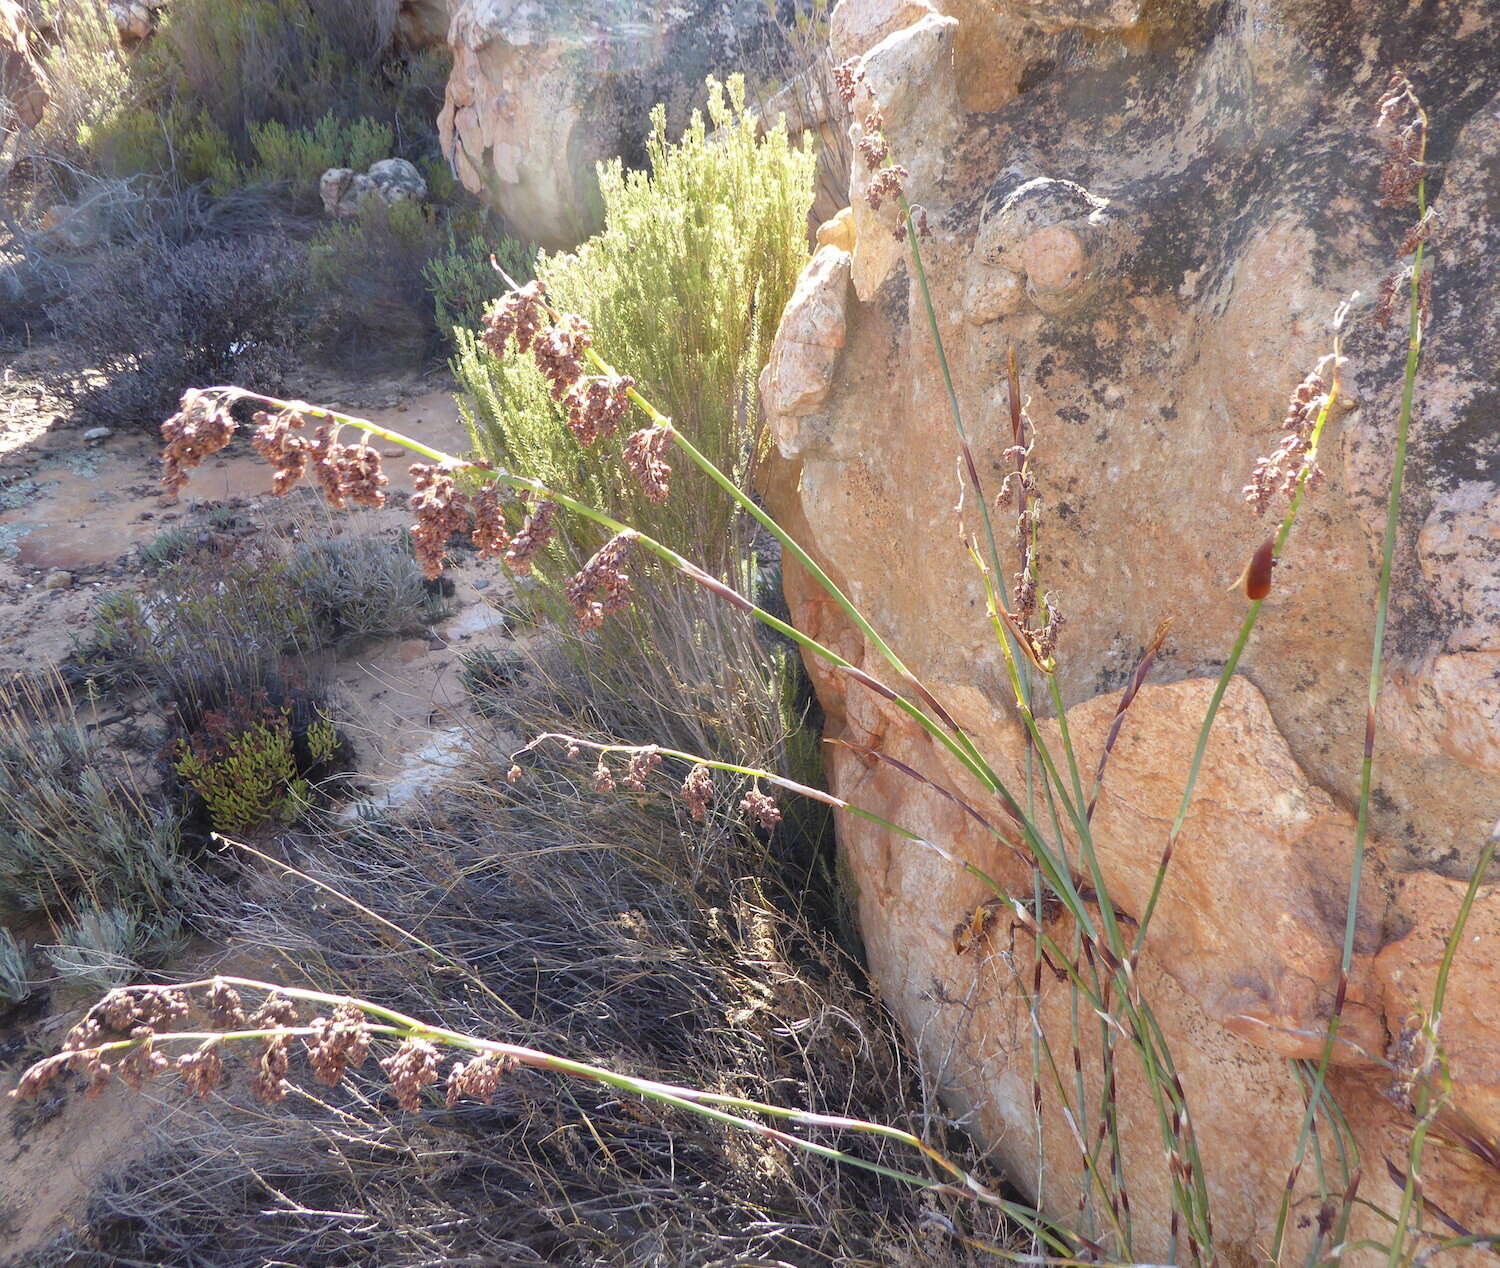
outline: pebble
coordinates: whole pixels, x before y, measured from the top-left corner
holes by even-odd
[[[73,585],[74,579],[72,573],[62,570],[55,570],[48,573],[43,580],[43,588],[49,590],[60,590],[69,588]]]
[[[113,428],[101,426],[86,430],[82,435],[82,439],[87,442],[96,442],[106,440],[114,434]]]

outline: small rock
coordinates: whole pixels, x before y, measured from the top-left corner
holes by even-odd
[[[428,650],[442,650],[450,646],[445,640],[439,637],[434,636],[428,638],[427,643]]]
[[[476,590],[482,590],[489,587],[492,583],[490,579],[486,578],[482,578],[475,581],[473,584]]]
[[[72,587],[74,580],[72,573],[64,570],[53,570],[46,575],[43,582],[44,589],[51,590],[60,590]]]
[[[83,434],[82,439],[87,442],[99,442],[107,439],[115,433],[111,427],[100,426],[86,430]]]

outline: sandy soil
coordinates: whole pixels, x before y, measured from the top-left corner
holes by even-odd
[[[149,433],[119,431],[102,441],[84,442],[83,427],[68,425],[28,376],[27,355],[0,362],[0,679],[58,663],[83,632],[100,594],[131,587],[142,572],[137,549],[168,527],[195,527],[208,507],[229,504],[252,525],[284,530],[308,510],[270,495],[270,471],[239,438],[225,454],[196,471],[180,500],[168,501],[158,486],[159,440]],[[507,638],[498,608],[510,592],[502,570],[474,561],[449,570],[454,589],[448,616],[419,637],[364,646],[328,665],[341,723],[355,741],[362,785],[371,801],[402,801],[454,761],[466,711],[457,651],[496,644]],[[145,1127],[171,1109],[169,1103],[113,1090],[90,1102],[75,1090],[36,1105],[19,1105],[0,1097],[0,1261],[18,1264],[81,1210],[103,1173],[133,1158],[144,1145]],[[355,383],[309,381],[303,393],[453,451],[466,449],[466,435],[448,386],[430,381]],[[10,1086],[22,1060],[51,1051],[78,1013],[76,1008],[0,1030],[0,1091]],[[400,494],[410,490],[405,461],[390,461],[394,508],[369,515],[381,526],[407,523]],[[388,460],[406,456],[387,445]]]

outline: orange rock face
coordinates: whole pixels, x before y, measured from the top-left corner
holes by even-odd
[[[1211,692],[1247,605],[1229,586],[1269,530],[1240,497],[1257,456],[1276,448],[1289,392],[1331,345],[1330,315],[1350,291],[1361,290],[1345,329],[1344,397],[1322,446],[1326,481],[1303,513],[1215,726],[1139,967],[1191,1103],[1225,1263],[1264,1263],[1302,1120],[1304,1087],[1287,1058],[1317,1058],[1335,1001],[1349,899],[1375,599],[1405,347],[1405,326],[1373,320],[1380,280],[1396,270],[1411,211],[1379,208],[1371,122],[1389,68],[1418,54],[1402,5],[1315,6],[1292,0],[1172,10],[1096,0],[990,4],[841,0],[832,25],[884,115],[886,139],[932,229],[920,246],[975,463],[992,498],[1010,464],[1005,360],[1014,348],[1037,437],[1042,579],[1066,612],[1057,676],[1084,782],[1089,782],[1130,671],[1159,619],[1176,617],[1167,646],[1120,728],[1092,823],[1100,864],[1126,925],[1144,913]],[[1398,1206],[1439,962],[1477,855],[1500,811],[1500,432],[1482,366],[1500,364],[1500,283],[1470,263],[1500,254],[1500,18],[1490,6],[1454,0],[1446,36],[1420,38],[1421,91],[1432,109],[1435,208],[1451,230],[1433,249],[1437,278],[1411,441],[1377,733],[1376,783],[1345,1006],[1330,1081],[1363,1156],[1360,1198],[1389,1211]],[[769,488],[772,507],[970,733],[1012,789],[1026,788],[1027,745],[961,528],[978,531],[924,305],[889,209],[872,209],[856,162],[849,235],[829,230],[789,308],[761,392],[780,458]],[[968,1114],[1011,1179],[1064,1219],[1077,1213],[1081,1170],[1071,1124],[1052,1095],[1032,1111],[1034,945],[1023,928],[990,922],[979,947],[956,955],[953,935],[990,893],[952,860],[972,862],[1020,897],[1032,894],[1031,866],[952,802],[859,750],[875,750],[979,800],[958,763],[889,703],[814,662],[809,664],[830,724],[830,777],[837,793],[943,847],[929,850],[861,820],[843,819],[839,837],[873,972],[959,1117]],[[1500,890],[1484,887],[1458,949],[1437,1031],[1447,1093],[1423,1170],[1427,1195],[1451,1220],[1474,1231],[1500,1226],[1500,1035],[1485,1001],[1500,966]],[[1169,1254],[1170,1192],[1154,1110],[1138,1068],[1122,1060],[1116,1088],[1138,1255]],[[786,594],[797,624],[872,674],[884,663],[831,602],[789,569]],[[1044,971],[1034,1018],[1072,1077],[1072,992]],[[1312,1164],[1298,1174],[1290,1254],[1317,1236]],[[1081,1032],[1086,1101],[1102,1097],[1097,1023]],[[1014,570],[1014,509],[994,509],[1005,571]],[[1362,1211],[1354,1235],[1383,1237],[1380,1220]]]

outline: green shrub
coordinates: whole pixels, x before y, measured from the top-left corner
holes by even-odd
[[[173,154],[171,122],[156,111],[145,106],[121,104],[95,122],[82,125],[78,132],[78,147],[87,155],[92,166],[105,175],[119,179],[141,173],[160,174],[169,169]]]
[[[174,0],[141,65],[149,64],[162,104],[185,103],[228,142],[230,152],[254,179],[298,180],[321,161],[312,181],[329,166],[351,166],[363,154],[361,166],[390,155],[399,136],[399,154],[418,162],[438,153],[435,121],[441,105],[448,62],[445,52],[399,53],[394,44],[398,0]],[[235,167],[220,167],[215,178],[226,187],[234,182]],[[256,177],[258,162],[278,174]],[[265,125],[275,123],[284,131],[264,133]],[[385,138],[377,153],[371,145],[377,135]]]
[[[445,250],[424,265],[424,277],[432,293],[437,329],[448,339],[457,342],[456,328],[471,332],[479,328],[484,313],[504,289],[504,284],[491,263],[492,256],[510,276],[519,282],[529,281],[535,276],[536,252],[534,247],[502,233],[490,235],[475,233],[461,237],[449,229]]]
[[[220,164],[210,178],[210,187],[218,194],[249,185],[287,184],[291,205],[300,210],[316,210],[319,205],[319,179],[326,170],[340,167],[361,170],[392,153],[395,138],[390,126],[365,117],[343,122],[330,113],[308,128],[291,128],[274,120],[254,125],[250,130],[251,160],[245,164]]]
[[[252,699],[236,696],[225,709],[205,711],[193,733],[175,740],[173,769],[181,780],[202,799],[212,827],[218,832],[243,833],[273,821],[289,824],[297,823],[308,809],[310,788],[301,770],[326,765],[343,744],[335,727],[319,713],[306,724],[302,739],[307,751],[300,762],[290,705],[274,706],[263,690]]]
[[[721,468],[743,482],[759,454],[755,379],[768,356],[778,317],[807,258],[806,221],[811,201],[814,155],[791,144],[780,125],[758,138],[758,120],[746,109],[743,79],[733,76],[726,87],[709,80],[708,122],[697,112],[679,143],[668,142],[664,110],[654,111],[647,172],[626,172],[617,160],[599,169],[606,228],[571,254],[543,255],[536,269],[559,309],[581,314],[592,324],[600,354],[638,378],[647,395]],[[678,463],[671,500],[650,504],[620,470],[618,437],[581,454],[530,358],[492,356],[472,335],[461,335],[455,365],[474,442],[485,457],[535,476],[636,526],[713,569],[722,570],[744,553],[731,532],[739,517],[702,475]],[[598,544],[591,536],[574,545],[575,554]]]

